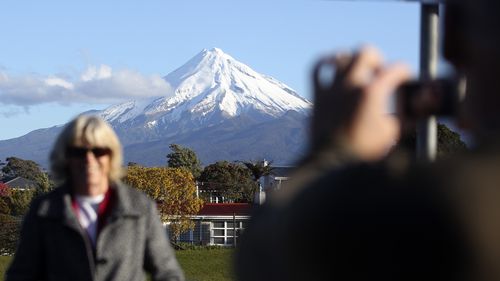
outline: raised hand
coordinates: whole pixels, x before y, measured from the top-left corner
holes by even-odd
[[[389,148],[399,139],[399,122],[396,117],[387,113],[386,109],[389,99],[399,85],[408,80],[410,76],[409,66],[400,63],[385,65],[381,54],[374,47],[365,47],[355,54],[339,54],[321,59],[314,68],[313,74],[315,101],[314,115],[312,126],[312,151],[319,151],[334,146],[340,146],[344,149],[347,149],[362,160],[369,161],[377,160],[384,157]],[[324,76],[325,69],[333,69],[330,75]]]

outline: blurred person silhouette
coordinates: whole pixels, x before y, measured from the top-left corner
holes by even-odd
[[[184,280],[183,273],[170,246],[167,235],[160,221],[155,204],[142,193],[123,184],[120,180],[122,176],[122,149],[118,138],[111,127],[100,118],[91,116],[79,116],[70,122],[63,130],[56,141],[50,156],[52,175],[60,186],[51,192],[36,199],[32,203],[23,223],[18,248],[5,277],[6,281],[24,280],[145,280],[145,271],[150,274],[152,280]]]
[[[312,149],[297,171],[290,185],[270,197],[268,202],[255,213],[239,244],[236,263],[238,280],[500,280],[500,124],[500,41],[500,2],[483,0],[448,0],[445,5],[444,55],[454,65],[456,72],[467,76],[467,94],[458,118],[460,123],[465,125],[474,138],[475,147],[469,151],[432,164],[413,163],[403,150],[396,149],[391,153],[387,153],[404,126],[396,117],[385,114],[385,107],[391,94],[410,77],[408,67],[403,64],[386,64],[378,51],[372,47],[366,47],[353,54],[339,54],[322,59],[314,70],[315,94],[315,106],[312,124]],[[331,83],[324,83],[319,73],[324,66],[335,68]]]

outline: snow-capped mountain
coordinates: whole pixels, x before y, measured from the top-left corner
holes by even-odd
[[[130,101],[107,108],[99,114],[114,125],[122,126],[128,123],[143,123],[144,128],[158,131],[162,136],[177,134],[179,130],[184,132],[218,124],[225,120],[244,115],[246,119],[257,121],[263,121],[281,117],[288,111],[294,111],[303,115],[307,115],[311,107],[311,103],[294,92],[291,88],[271,77],[260,74],[217,48],[209,50],[205,49],[179,68],[163,78],[172,86],[173,93],[167,96],[143,100]]]
[[[111,106],[103,110],[88,112],[101,116],[113,126],[125,147],[125,160],[147,165],[164,165],[169,143],[176,143],[185,145],[195,150],[206,165],[217,160],[247,160],[261,158],[272,160],[276,163],[290,163],[303,149],[307,137],[305,121],[309,115],[312,104],[283,83],[271,77],[259,73],[217,48],[203,50],[182,66],[163,78],[171,85],[171,91],[163,96],[133,100]],[[46,167],[48,151],[61,127],[37,130],[19,138],[0,142],[0,157],[17,156],[36,161]]]
[[[164,78],[173,86],[175,95],[173,97],[159,99],[148,109],[148,113],[172,110],[172,116],[178,120],[182,111],[190,111],[195,119],[206,120],[208,116],[215,114],[218,110],[223,116],[234,117],[243,114],[241,113],[266,115],[272,117],[279,117],[288,111],[306,112],[310,109],[311,103],[298,95],[291,89],[282,83],[270,77],[258,73],[247,66],[239,62],[219,49],[215,48],[209,50],[204,50],[181,67]]]

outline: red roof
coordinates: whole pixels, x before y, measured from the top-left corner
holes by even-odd
[[[202,208],[198,214],[198,215],[213,216],[233,216],[233,214],[239,216],[246,216],[250,215],[252,205],[247,203],[206,203]]]

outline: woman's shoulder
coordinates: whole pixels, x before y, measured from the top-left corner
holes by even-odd
[[[118,199],[123,203],[135,207],[133,208],[145,209],[149,208],[155,202],[150,198],[143,192],[124,183],[116,183],[116,187],[115,187]]]

